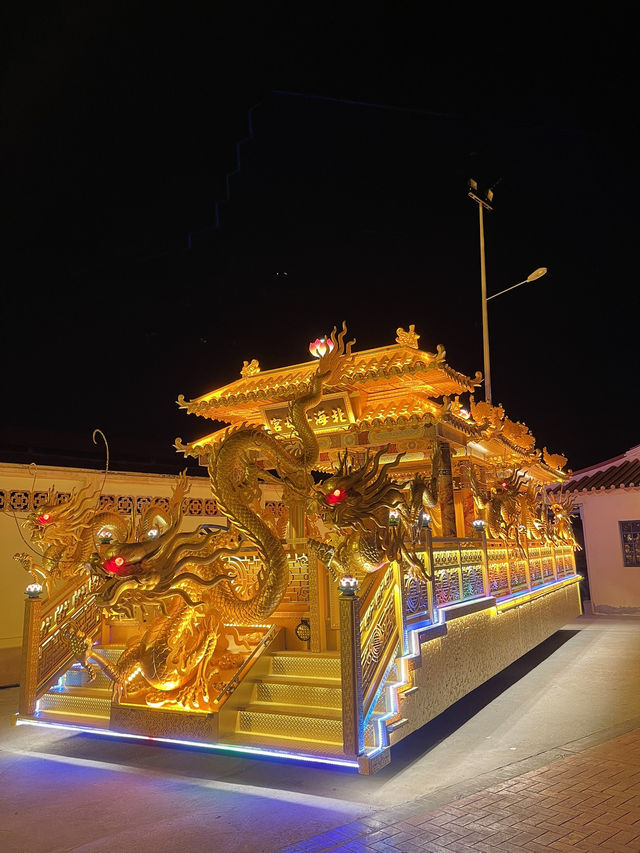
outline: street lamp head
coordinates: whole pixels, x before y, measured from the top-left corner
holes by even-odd
[[[544,276],[547,272],[547,267],[542,267],[535,270],[527,277],[526,281],[531,282]]]

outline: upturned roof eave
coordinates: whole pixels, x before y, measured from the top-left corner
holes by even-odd
[[[361,351],[353,354],[354,362],[346,379],[327,391],[355,390],[365,382],[374,382],[379,379],[440,370],[443,375],[439,384],[445,384],[447,380],[455,385],[450,393],[472,391],[478,383],[478,377],[472,378],[456,371],[446,363],[440,353],[435,354],[405,346],[393,345]],[[177,403],[189,412],[201,413],[205,407],[216,408],[260,400],[265,403],[276,402],[291,392],[292,388],[298,389],[307,384],[317,364],[316,360],[262,371],[249,377],[243,377],[189,401],[185,401],[181,394]],[[372,358],[384,356],[388,353],[395,356],[393,365],[383,364],[379,372],[367,367]],[[278,377],[283,377],[283,383],[270,383]]]

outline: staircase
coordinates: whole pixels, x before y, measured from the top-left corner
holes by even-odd
[[[95,665],[96,675],[94,681],[89,681],[89,673],[78,663],[74,663],[51,689],[40,698],[35,716],[38,719],[52,722],[56,721],[105,729],[109,727],[112,687],[110,680]],[[94,646],[110,662],[115,663],[123,652],[124,646]]]
[[[233,707],[225,711],[228,735],[221,737],[224,742],[308,753],[343,755],[340,661],[339,652],[314,653],[290,651],[275,651],[264,656],[259,672],[248,677],[234,698]]]
[[[237,688],[232,697],[222,708],[219,742],[319,756],[343,756],[341,669],[339,652],[316,653],[293,651],[267,652]],[[108,678],[96,667],[96,678],[91,683],[88,672],[76,662],[39,701],[35,717],[40,720],[109,729],[112,685]],[[406,721],[397,718],[381,726],[377,720],[390,718],[386,689],[382,690],[365,728],[365,748],[388,747],[387,725],[390,730]],[[103,645],[94,648],[114,664],[122,653],[124,646]],[[398,677],[394,664],[387,675],[387,683],[396,681]]]

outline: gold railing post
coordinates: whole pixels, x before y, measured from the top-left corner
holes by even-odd
[[[489,567],[489,562],[486,530],[484,524],[481,527],[480,533],[482,546],[483,558],[483,567],[482,571],[484,596],[488,597],[490,594]]]
[[[525,572],[527,585],[530,592],[532,590],[531,579],[530,562],[529,551],[529,544],[528,540],[525,535],[524,541],[525,561]]]
[[[400,638],[402,655],[406,654],[408,649],[406,621],[406,591],[404,577],[403,566],[401,561],[394,561],[393,565],[394,577],[394,582],[396,589],[396,594],[394,594],[396,623],[398,627],[398,634]]]
[[[425,529],[425,535],[426,545],[425,552],[427,559],[427,564],[426,569],[427,575],[431,578],[427,583],[428,612],[430,621],[433,621],[434,613],[434,597],[435,575],[435,568],[433,552],[433,537],[430,523]]]
[[[360,601],[354,588],[348,589],[341,587],[339,603],[340,607],[340,639],[341,661],[343,742],[344,753],[351,756],[358,756],[364,749],[362,675],[360,632]]]
[[[19,697],[19,714],[30,717],[35,711],[37,695],[38,669],[41,623],[42,599],[38,596],[30,596],[25,601],[25,606],[23,628],[23,639],[21,665]]]

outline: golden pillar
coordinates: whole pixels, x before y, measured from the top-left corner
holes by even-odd
[[[441,513],[442,537],[455,537],[457,534],[451,458],[449,445],[446,440],[439,438],[441,458],[441,462],[438,481],[438,496]]]
[[[23,640],[21,666],[19,700],[19,714],[31,717],[35,711],[37,697],[36,693],[38,680],[38,660],[40,640],[42,599],[38,596],[29,596],[25,602],[23,629]]]
[[[326,570],[324,566],[318,559],[315,553],[308,551],[309,585],[309,603],[311,636],[309,650],[313,652],[320,652],[325,651],[327,646],[326,637],[327,601],[325,590],[326,586]]]
[[[283,497],[288,509],[289,535],[289,539],[294,541],[304,539],[306,534],[305,527],[305,500],[290,489],[285,489]]]
[[[355,592],[355,588],[347,589],[341,587],[340,598],[340,638],[341,660],[343,749],[346,755],[357,756],[364,750],[362,691],[362,678],[360,632],[360,602]]]

